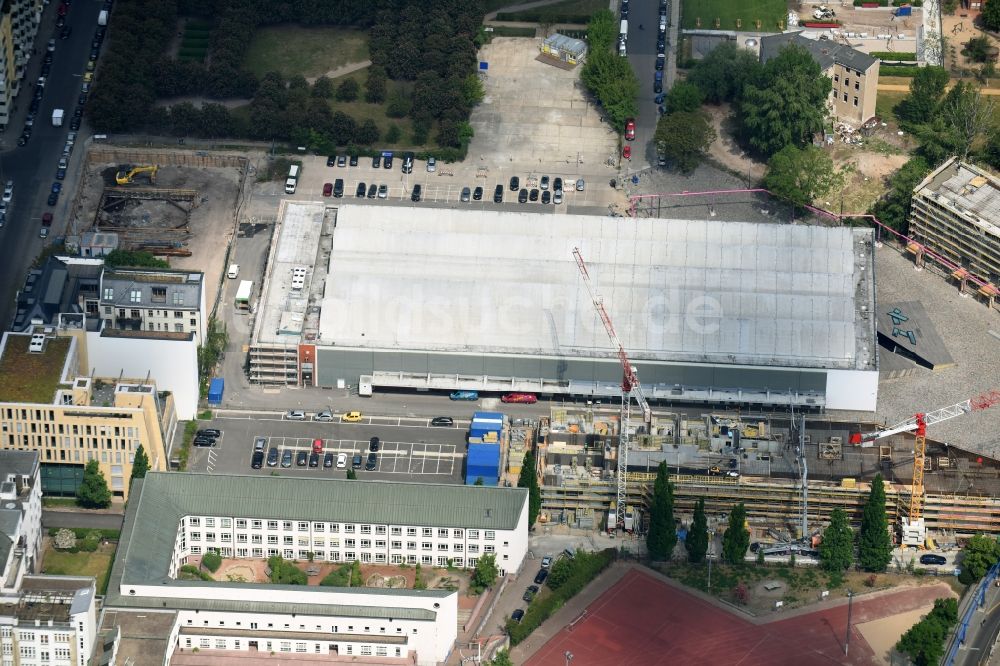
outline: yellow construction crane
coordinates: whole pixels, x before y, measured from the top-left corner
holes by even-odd
[[[143,166],[122,165],[116,174],[115,178],[118,185],[132,184],[134,176],[146,173],[151,183],[155,183],[155,176],[158,169],[157,165]]]
[[[894,434],[913,431],[915,435],[914,452],[914,463],[911,486],[911,493],[908,517],[902,519],[902,544],[910,546],[923,546],[926,539],[926,530],[922,516],[923,490],[923,481],[926,453],[926,430],[927,426],[975,411],[986,409],[1000,403],[1000,391],[993,390],[989,392],[932,412],[916,414],[914,417],[885,430],[869,433],[853,433],[850,437],[850,443],[866,448],[873,446],[875,441]]]

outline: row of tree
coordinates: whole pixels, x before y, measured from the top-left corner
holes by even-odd
[[[613,50],[619,32],[619,25],[614,16],[609,10],[601,10],[594,14],[587,28],[588,56],[581,73],[581,79],[591,93],[599,102],[608,120],[619,132],[624,130],[627,119],[638,114],[637,100],[639,92],[639,83],[627,58],[619,57]]]
[[[81,483],[76,492],[76,502],[80,507],[92,509],[102,509],[110,506],[112,496],[106,478],[101,471],[97,459],[92,459],[85,465]],[[130,481],[130,486],[135,479],[144,478],[149,470],[149,459],[141,444],[137,449],[134,457]]]

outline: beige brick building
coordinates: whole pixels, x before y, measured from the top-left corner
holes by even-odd
[[[166,470],[166,446],[178,425],[171,394],[157,391],[152,381],[119,379],[104,381],[80,373],[77,338],[55,336],[53,329],[46,328],[29,334],[5,333],[0,344],[0,449],[38,451],[42,468],[42,489],[47,494],[72,494],[79,483],[83,468],[89,460],[97,460],[114,496],[126,498],[136,449],[142,444],[154,470]]]
[[[828,104],[830,115],[839,120],[858,128],[875,115],[879,69],[879,61],[871,56],[848,46],[825,40],[810,39],[797,32],[765,36],[760,41],[760,58],[762,63],[776,56],[784,46],[793,44],[806,49],[820,66],[821,70],[833,83]]]

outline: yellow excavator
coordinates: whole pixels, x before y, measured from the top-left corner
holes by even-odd
[[[149,179],[150,183],[155,184],[155,176],[158,169],[157,165],[144,166],[122,165],[116,174],[115,178],[117,185],[124,185],[133,183],[134,177],[140,174],[146,174]]]

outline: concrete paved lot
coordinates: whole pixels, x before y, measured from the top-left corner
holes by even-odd
[[[373,471],[355,470],[359,477],[388,480],[436,483],[463,483],[466,423],[457,422],[454,428],[430,427],[428,419],[395,417],[367,417],[358,423],[342,423],[338,414],[334,422],[298,421],[287,420],[282,413],[259,413],[237,416],[220,416],[210,422],[202,422],[201,428],[219,428],[223,432],[214,448],[192,448],[188,467],[190,471],[214,473],[265,474],[276,473],[289,476],[344,478],[346,469],[324,468],[321,459],[319,467],[298,466],[294,460],[292,467],[263,467],[257,471],[250,467],[255,438],[260,437],[268,438],[267,448],[275,447],[282,450],[311,452],[314,440],[323,440],[323,453],[346,454],[350,468],[352,456],[359,455],[367,459],[371,437],[380,437],[377,468]]]

